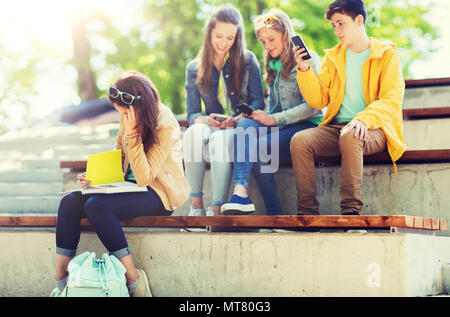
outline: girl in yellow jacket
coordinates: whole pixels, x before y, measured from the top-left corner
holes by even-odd
[[[394,46],[367,36],[365,28],[366,12],[364,2],[357,0],[337,0],[328,7],[325,17],[331,21],[335,33],[341,43],[326,52],[325,60],[317,76],[309,65],[310,60],[302,60],[306,54],[303,48],[296,47],[296,59],[298,66],[297,79],[300,90],[309,106],[319,110],[327,106],[327,111],[320,126],[297,133],[291,140],[291,153],[297,188],[297,205],[299,214],[319,214],[319,204],[316,197],[317,192],[314,170],[314,156],[330,156],[341,155],[341,213],[348,215],[359,215],[363,206],[361,194],[363,156],[387,150],[394,164],[402,155],[406,149],[402,128],[402,104],[404,92],[404,81],[401,70],[399,59]]]
[[[125,72],[109,89],[109,100],[120,113],[120,128],[115,149],[121,150],[125,179],[136,182],[140,187],[148,187],[146,192],[121,193],[106,195],[83,195],[79,192],[72,193],[62,198],[58,211],[56,231],[56,273],[57,287],[61,289],[66,285],[68,263],[75,256],[80,236],[80,218],[87,218],[102,242],[111,254],[119,259],[126,268],[125,275],[130,292],[135,296],[151,296],[148,279],[145,272],[135,268],[124,233],[120,225],[120,221],[142,216],[170,216],[175,208],[179,207],[189,198],[190,188],[184,176],[182,161],[181,134],[178,122],[170,109],[161,103],[158,91],[147,77],[137,72]],[[81,186],[88,186],[90,181],[85,179],[85,174],[80,174]]]

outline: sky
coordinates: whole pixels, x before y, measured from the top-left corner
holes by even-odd
[[[412,77],[415,79],[427,78],[450,77],[450,64],[449,60],[450,52],[450,1],[446,0],[437,0],[433,1],[429,0],[416,1],[422,5],[422,6],[427,7],[428,3],[434,2],[437,6],[430,15],[428,20],[433,25],[438,27],[442,37],[435,42],[436,47],[439,47],[438,51],[434,53],[428,58],[422,61],[418,61],[412,66],[411,71]]]
[[[4,3],[3,1],[0,13],[0,36],[1,42],[6,44],[9,52],[16,52],[25,56],[32,51],[28,38],[38,38],[44,47],[50,47],[57,52],[61,52],[66,55],[73,53],[70,24],[77,17],[76,13],[87,8],[100,11],[109,16],[124,30],[130,27],[133,17],[134,8],[140,4],[142,0],[125,1],[121,0],[79,0],[75,1],[45,0],[36,1],[28,0],[17,0]],[[35,87],[39,93],[32,101],[32,106],[27,114],[29,117],[42,118],[62,107],[79,103],[80,99],[77,94],[75,85],[77,76],[76,71],[62,61],[58,63],[42,60],[41,65],[43,70]],[[443,37],[434,43],[439,49],[425,60],[414,63],[411,68],[412,79],[443,77],[450,77],[450,64],[448,60],[450,53],[450,1],[442,0],[435,0],[436,8],[428,18],[429,22],[438,27]],[[13,129],[23,126],[24,107],[14,107],[14,101],[9,100],[0,104],[5,109],[14,109],[11,113],[7,123],[8,128]],[[105,74],[97,79],[100,90],[107,86],[111,74]],[[427,7],[433,0],[415,0],[418,4]],[[102,50],[108,50],[113,49],[99,42],[92,45],[97,45]],[[105,62],[100,58],[92,60],[93,64]],[[0,73],[0,90],[2,86]],[[49,50],[50,57],[54,52]],[[0,54],[0,64],[2,59]]]

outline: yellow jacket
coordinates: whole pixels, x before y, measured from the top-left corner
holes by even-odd
[[[154,145],[145,153],[141,138],[140,137],[127,140],[125,134],[124,124],[121,122],[118,136],[116,144],[116,149],[122,150],[123,173],[126,173],[130,163],[137,183],[141,187],[147,186],[151,187],[158,195],[162,201],[166,210],[173,210],[183,205],[188,198],[190,193],[190,187],[185,177],[183,167],[182,158],[181,131],[177,120],[169,108],[161,104],[158,119],[157,131],[159,143]]]
[[[403,136],[402,113],[402,105],[405,86],[398,55],[393,44],[388,44],[370,37],[370,54],[363,66],[362,70],[364,97],[367,106],[364,110],[357,114],[354,119],[361,121],[370,129],[382,129],[386,136],[388,151],[394,164],[403,154],[407,148]],[[329,124],[338,112],[343,102],[345,90],[345,69],[347,45],[341,43],[326,51],[324,62],[317,76],[311,68],[305,72],[297,71],[297,81],[301,92],[310,107],[320,110],[327,106],[327,111],[321,125]]]

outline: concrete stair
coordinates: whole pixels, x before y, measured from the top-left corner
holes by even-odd
[[[442,266],[450,262],[450,237],[439,237],[416,234],[390,233],[344,233],[340,232],[300,233],[196,233],[170,232],[148,232],[142,231],[126,232],[127,241],[132,251],[135,265],[147,272],[153,295],[157,297],[307,297],[311,296],[394,297],[428,296],[441,294],[443,289]],[[54,286],[55,235],[53,231],[0,231],[0,249],[5,253],[0,259],[0,296],[30,296],[47,297]],[[94,252],[99,256],[107,252],[94,232],[82,232],[77,254],[87,251]]]
[[[213,233],[150,232],[146,229],[125,231],[137,265],[148,273],[154,296],[416,296],[438,295],[442,290],[441,267],[450,262],[450,230],[440,232],[435,236],[412,233],[345,233],[341,232],[299,233]],[[56,127],[50,129],[15,131],[0,136],[0,155],[4,158],[0,164],[0,213],[21,214],[55,214],[60,200],[56,193],[76,186],[75,175],[59,168],[59,160],[85,160],[88,154],[113,149],[118,125],[106,125],[99,127]],[[449,193],[450,163],[400,164],[396,175],[391,164],[365,166],[363,178],[364,213],[378,215],[409,215],[442,219],[449,219],[450,197]],[[41,231],[0,231],[0,249],[6,251],[7,256],[0,257],[0,296],[47,296],[54,284],[54,233],[53,229]],[[450,118],[404,120],[405,139],[410,150],[450,149]],[[321,211],[324,215],[339,214],[339,195],[340,169],[334,165],[316,168]],[[449,107],[450,86],[411,88],[406,89],[404,108]],[[287,214],[296,214],[296,191],[292,168],[282,167],[275,176],[282,205]],[[106,251],[94,232],[83,232],[78,252],[95,251],[99,255]],[[266,213],[262,198],[251,178],[249,194],[256,206],[256,216]],[[211,176],[208,170],[205,179],[205,205],[209,206],[211,199]],[[187,215],[190,202],[186,202],[174,215]]]
[[[62,191],[63,174],[68,171],[60,168],[60,160],[86,160],[88,155],[113,149],[115,141],[114,133],[117,133],[118,125],[113,123],[108,125],[88,127],[66,126],[46,128],[25,129],[16,131],[11,131],[0,136],[0,155],[3,159],[0,165],[0,213],[19,214],[29,213],[34,214],[56,214],[61,197],[56,194]]]
[[[431,108],[438,107],[450,107],[450,89],[448,85],[441,85],[443,86],[425,87],[412,87],[405,90],[403,109]]]

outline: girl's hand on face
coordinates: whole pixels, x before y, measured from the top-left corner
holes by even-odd
[[[138,133],[136,112],[135,111],[134,106],[130,105],[121,114],[123,115],[126,133],[128,135],[132,135]]]
[[[250,118],[267,126],[275,126],[276,124],[276,122],[273,116],[268,114],[261,110],[254,110]]]
[[[305,48],[300,48],[299,46],[295,46],[297,47],[294,47],[294,57],[298,66],[302,72],[307,71],[309,70],[310,66],[311,59],[303,60],[303,57],[307,55],[307,53],[305,50]]]

